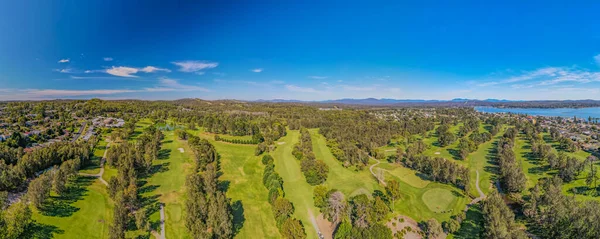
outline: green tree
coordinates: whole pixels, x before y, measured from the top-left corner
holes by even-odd
[[[427,238],[436,238],[442,234],[443,234],[443,231],[441,226],[439,222],[435,219],[431,218],[426,222],[427,234]]]
[[[5,226],[6,231],[3,233],[5,237],[10,239],[15,238],[21,238],[23,233],[27,227],[31,222],[32,212],[28,205],[24,202],[20,201],[12,205],[4,212],[4,216]],[[0,229],[2,229],[2,225],[0,225]]]
[[[302,224],[298,219],[292,218],[287,218],[281,227],[281,232],[283,237],[289,239],[303,239],[307,236],[305,232],[304,228]]]
[[[386,183],[385,189],[387,194],[390,199],[392,199],[392,205],[396,204],[395,203],[395,200],[399,199],[401,196],[400,186],[398,181],[394,180],[388,180]]]

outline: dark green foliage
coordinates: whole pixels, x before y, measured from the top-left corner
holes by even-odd
[[[509,128],[505,134],[504,137],[499,140],[497,148],[498,156],[498,163],[500,167],[501,179],[502,182],[507,191],[512,193],[516,193],[520,192],[525,188],[527,179],[526,178],[520,163],[517,162],[513,149],[514,143],[514,138],[516,135],[514,128]]]
[[[297,159],[301,160],[301,169],[305,176],[306,180],[309,184],[314,186],[325,182],[329,171],[329,167],[321,160],[317,160],[312,150],[312,143],[311,136],[308,130],[303,127],[300,131],[300,142],[294,146],[292,153]]]
[[[561,178],[556,177],[550,178],[540,179],[536,185],[530,189],[531,196],[525,204],[523,212],[527,217],[530,222],[531,228],[536,234],[542,238],[556,238],[560,239],[575,238],[582,238],[589,239],[600,237],[600,227],[598,223],[600,220],[600,202],[593,200],[589,200],[585,201],[575,200],[571,197],[563,194],[562,191],[563,186]]]
[[[513,213],[504,202],[501,196],[494,190],[483,203],[482,209],[484,217],[484,226],[485,230],[484,234],[486,238],[515,238],[513,239],[527,238],[524,233],[515,222]]]

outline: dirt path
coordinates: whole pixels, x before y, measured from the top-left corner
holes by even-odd
[[[104,164],[106,160],[106,157],[110,143],[110,142],[106,144],[106,149],[100,163],[100,171],[98,174],[94,174],[80,173],[79,174],[83,176],[87,176],[94,177],[98,178],[101,182],[107,186],[108,186],[108,184],[103,178],[104,168]]]
[[[161,203],[160,206],[160,220],[161,226],[160,224],[161,230],[161,231],[159,239],[165,239],[165,221],[164,204]]]
[[[376,161],[378,163],[376,163],[372,165],[371,165],[369,169],[371,173],[382,185],[386,186],[386,183],[384,181],[377,177],[378,176],[374,173],[373,168],[375,167],[381,163],[381,161],[376,159],[372,157],[369,158],[372,159]]]
[[[480,189],[479,182],[479,173],[477,169],[476,172],[476,188],[480,196],[474,199],[468,204],[464,210],[464,212],[467,212],[471,205],[475,204],[482,200],[486,197],[482,190]]]

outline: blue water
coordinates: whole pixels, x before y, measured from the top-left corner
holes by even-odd
[[[535,116],[563,117],[567,118],[571,118],[575,116],[579,119],[587,120],[590,116],[593,118],[600,118],[600,107],[586,108],[553,108],[549,109],[545,108],[507,108],[485,107],[478,106],[474,109],[479,112],[496,113],[508,113],[525,114]]]

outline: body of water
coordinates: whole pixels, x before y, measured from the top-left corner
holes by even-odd
[[[525,114],[535,116],[562,117],[568,118],[572,118],[576,116],[578,119],[582,119],[586,120],[590,117],[595,118],[600,118],[600,107],[584,108],[507,108],[485,107],[475,107],[475,110],[479,112],[494,113],[506,113]]]

